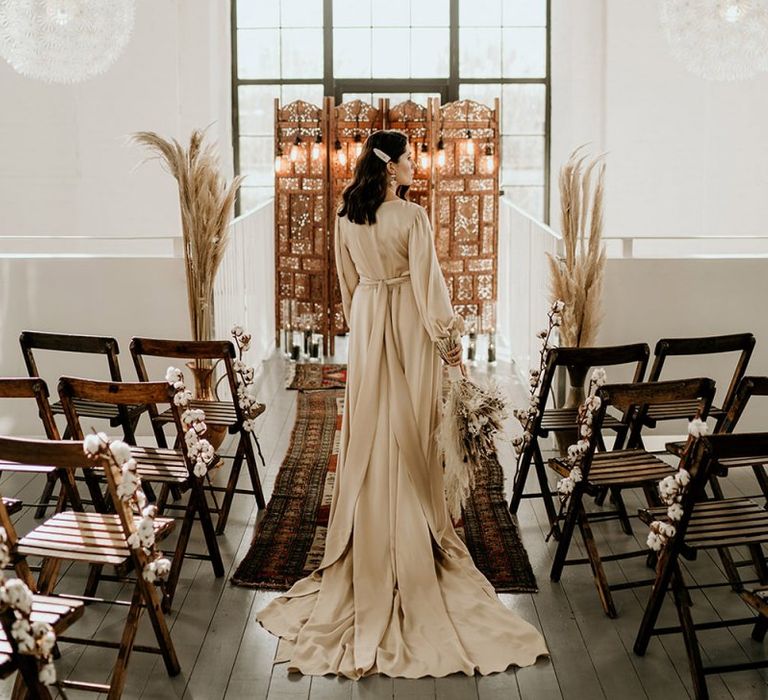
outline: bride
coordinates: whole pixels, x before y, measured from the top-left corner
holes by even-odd
[[[407,678],[497,672],[511,665],[526,666],[548,652],[539,631],[502,605],[489,581],[479,572],[449,519],[444,493],[442,469],[433,438],[439,415],[442,368],[435,341],[461,328],[461,318],[454,314],[434,248],[431,228],[424,209],[404,198],[413,177],[413,159],[406,136],[398,131],[377,131],[367,139],[336,220],[335,251],[344,312],[350,328],[348,373],[339,457],[324,556],[318,568],[260,611],[256,619],[280,640],[275,663],[288,661],[288,669],[310,675],[337,674],[355,679],[375,673]],[[461,346],[441,358],[450,365],[461,364]]]

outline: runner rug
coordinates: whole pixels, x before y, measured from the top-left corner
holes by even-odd
[[[291,363],[288,372],[286,386],[289,390],[301,390],[305,391],[343,389],[346,382],[346,365],[340,364]]]
[[[287,589],[298,579],[309,574],[321,562],[336,469],[343,407],[343,391],[303,392],[298,395],[297,417],[287,455],[277,476],[273,494],[257,529],[251,548],[237,568],[232,580],[237,585],[266,589]],[[503,490],[503,470],[495,458],[477,475],[475,488],[468,500],[462,520],[457,523],[457,530],[466,543],[478,567],[499,592],[536,592],[536,581],[516,525],[509,512]]]

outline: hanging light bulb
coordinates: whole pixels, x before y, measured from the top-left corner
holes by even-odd
[[[490,143],[487,143],[484,150],[485,166],[486,172],[491,173],[494,171],[494,158],[493,149]]]
[[[440,168],[444,167],[446,162],[446,158],[444,142],[442,137],[438,140],[437,147],[438,152],[437,157],[437,163]]]
[[[342,166],[346,166],[347,160],[346,154],[339,139],[337,138],[334,144],[334,148],[336,152],[337,158],[338,163]]]
[[[282,147],[283,146],[279,145],[275,156],[274,167],[275,173],[279,174],[282,172],[284,159],[283,158]]]
[[[315,141],[312,147],[311,152],[311,159],[314,161],[318,160],[321,154],[322,134],[318,133]]]
[[[421,144],[421,151],[419,159],[419,165],[421,169],[425,171],[429,169],[429,154],[426,142]]]
[[[301,148],[301,138],[297,135],[293,144],[290,150],[290,160],[294,162],[298,160],[300,154]]]
[[[359,158],[361,154],[363,146],[362,138],[359,132],[356,132],[354,136],[354,143],[353,150],[355,158]]]
[[[467,129],[466,136],[467,140],[465,143],[465,153],[468,155],[473,155],[475,152],[475,146],[471,131],[470,129]]]

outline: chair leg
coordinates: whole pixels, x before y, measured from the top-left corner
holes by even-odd
[[[55,485],[58,480],[56,472],[50,472],[47,476],[46,482],[39,500],[39,504],[35,511],[34,515],[35,519],[40,519],[44,518],[49,503],[52,499]]]
[[[622,526],[624,533],[631,536],[633,533],[632,527],[620,489],[616,487],[611,488],[612,499],[618,511],[618,516]]]
[[[680,570],[676,567],[672,580],[672,590],[688,658],[696,700],[705,700],[709,699],[700,651],[692,618],[690,612],[691,603],[689,594],[684,584]]]
[[[560,536],[560,530],[558,520],[558,514],[553,501],[550,488],[547,477],[547,470],[544,463],[538,443],[537,441],[534,445],[533,456],[535,468],[542,498],[553,536],[557,540]]]
[[[54,589],[60,567],[61,560],[54,558],[46,558],[43,561],[37,584],[37,591],[44,595],[48,595]]]
[[[529,472],[532,456],[532,451],[535,447],[535,441],[533,438],[530,447],[526,446],[521,457],[520,463],[513,487],[512,497],[509,506],[511,514],[517,514],[523,495]]]
[[[244,444],[245,456],[245,460],[253,490],[255,494],[258,509],[263,509],[266,505],[263,493],[255,456],[251,440],[250,433],[241,428],[240,434],[241,440]],[[263,455],[262,456],[258,438],[254,438],[259,448],[259,453],[261,457],[262,463],[265,466]]]
[[[560,580],[565,563],[575,527],[576,527],[583,491],[578,484],[571,494],[564,520],[550,574],[550,578],[554,583]]]
[[[176,676],[180,671],[180,666],[172,639],[161,606],[160,596],[155,585],[147,582],[142,576],[137,576],[137,588],[140,589],[141,599],[149,617],[169,676]]]
[[[583,507],[579,507],[578,524],[585,546],[592,571],[594,580],[603,609],[606,615],[610,618],[616,618],[617,614],[607,578],[597,546],[587,517]]]
[[[140,618],[143,610],[141,590],[137,584],[133,594],[125,625],[123,629],[117,660],[114,665],[110,681],[110,689],[107,696],[108,700],[120,700],[127,678],[127,668],[137,632]]]
[[[162,514],[164,511],[167,504],[167,501],[170,490],[169,485],[166,483],[162,485],[160,493],[156,503],[158,514]]]
[[[103,565],[97,564],[91,564],[89,568],[89,573],[84,592],[84,596],[94,597],[97,591],[98,586],[101,579],[101,575],[103,571]]]
[[[669,587],[673,572],[677,565],[677,552],[662,551],[657,568],[657,574],[635,641],[633,648],[634,653],[640,656],[645,654],[665,599],[666,593]]]
[[[758,642],[763,642],[768,631],[768,619],[760,614],[757,618],[751,634],[752,639]]]
[[[174,553],[168,578],[166,582],[162,602],[162,609],[166,612],[170,612],[173,599],[180,575],[181,568],[183,563],[195,517],[196,505],[193,493],[191,493],[187,504],[178,537],[176,547]]]
[[[234,492],[237,486],[245,451],[244,442],[241,436],[232,464],[226,487],[218,515],[215,533],[220,536],[225,530],[234,496]]]

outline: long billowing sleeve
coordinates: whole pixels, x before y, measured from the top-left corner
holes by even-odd
[[[336,216],[334,241],[336,265],[342,300],[343,311],[348,325],[351,325],[350,314],[352,297],[359,281],[358,274],[347,248],[341,239],[340,222],[340,217]]]
[[[416,217],[409,234],[409,265],[411,284],[419,314],[430,338],[434,341],[448,337],[453,329],[463,332],[463,319],[455,313],[452,307],[449,294],[437,257],[434,245],[431,226],[423,208],[418,207]]]

